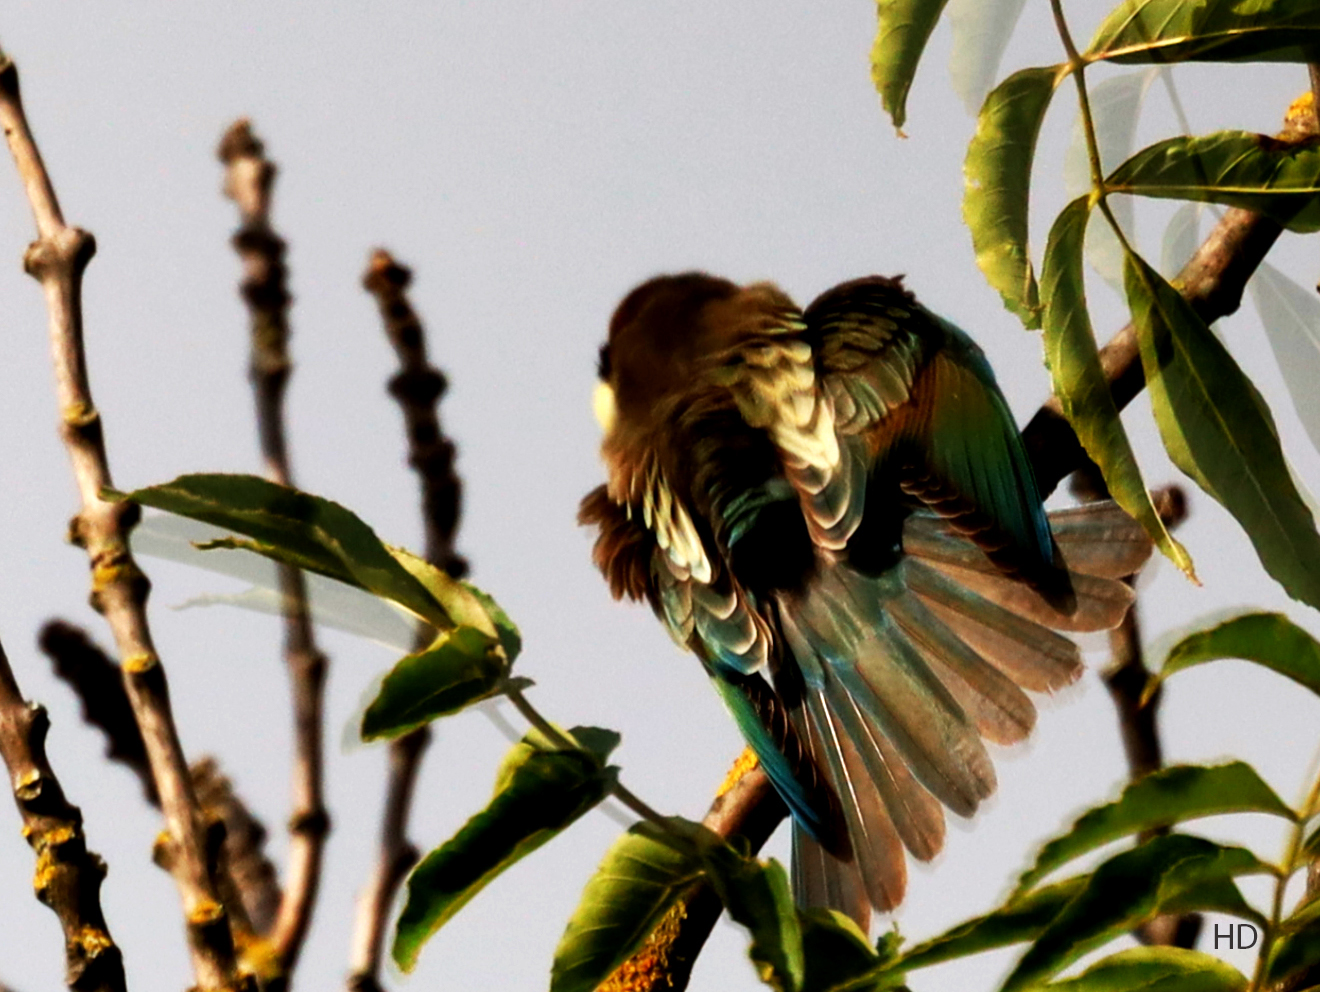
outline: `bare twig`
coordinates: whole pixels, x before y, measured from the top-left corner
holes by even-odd
[[[35,217],[39,237],[25,253],[25,270],[41,283],[46,299],[63,437],[81,499],[81,509],[71,524],[70,538],[88,552],[92,574],[91,604],[105,616],[116,640],[128,696],[141,732],[169,834],[178,851],[173,875],[181,893],[194,972],[200,990],[223,989],[235,983],[234,953],[228,920],[209,873],[205,836],[171,709],[165,673],[152,641],[145,608],[150,584],[132,557],[127,537],[139,514],[135,504],[103,501],[101,494],[111,483],[100,416],[92,402],[82,342],[81,280],[96,246],[90,233],[66,225],[22,108],[16,66],[0,55],[0,121]]]
[[[49,721],[44,707],[24,702],[5,655],[0,647],[0,753],[9,771],[14,798],[23,820],[23,834],[38,856],[34,883],[37,897],[57,914],[64,933],[66,949],[66,984],[79,992],[124,992],[126,987],[121,953],[109,934],[98,896],[107,869],[99,856],[87,849],[80,810],[68,802],[44,752]]]
[[[83,720],[101,730],[106,740],[106,757],[129,767],[138,777],[145,800],[158,808],[159,801],[151,774],[144,743],[127,696],[119,668],[83,630],[62,620],[45,623],[39,634],[38,645],[50,660],[57,676],[72,687],[81,702]]]
[[[408,439],[409,463],[418,473],[421,484],[426,559],[458,578],[467,573],[467,562],[454,552],[453,541],[461,507],[461,484],[454,470],[454,447],[442,431],[435,408],[447,387],[443,374],[428,362],[422,326],[406,295],[412,273],[381,249],[372,254],[363,282],[378,304],[387,336],[399,357],[400,369],[388,386],[403,412]],[[420,854],[407,839],[407,822],[419,766],[430,739],[430,731],[423,726],[390,744],[389,768],[376,869],[360,896],[351,952],[348,988],[354,992],[375,992],[380,989],[379,976],[387,917],[396,891]],[[428,637],[419,629],[417,647],[424,647]]]
[[[285,245],[269,222],[270,194],[276,170],[245,120],[239,120],[226,131],[217,153],[226,166],[225,192],[238,206],[242,221],[232,240],[245,266],[240,290],[251,316],[250,377],[253,385],[260,445],[268,478],[283,485],[293,485],[283,422],[283,400],[291,366],[287,351],[289,295],[286,286]],[[280,966],[286,974],[293,969],[310,925],[320,881],[325,839],[331,827],[323,796],[323,713],[327,660],[315,641],[304,578],[299,568],[278,564],[285,628],[284,654],[292,685],[295,733],[288,879],[270,937]]]

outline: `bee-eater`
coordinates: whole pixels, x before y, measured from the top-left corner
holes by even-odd
[[[1073,681],[1082,671],[1077,645],[1057,632],[1106,629],[1119,623],[1133,598],[1125,582],[1151,552],[1144,532],[1111,502],[1046,514],[1016,425],[982,351],[963,331],[924,308],[897,278],[869,277],[837,285],[802,311],[772,283],[743,285],[695,272],[652,279],[629,293],[613,315],[600,357],[596,405],[609,481],[584,498],[579,519],[600,529],[593,555],[616,597],[648,600],[678,644],[696,654],[793,817],[793,877],[798,903],[839,908],[867,926],[872,907],[885,912],[900,903],[907,883],[904,848],[920,861],[932,859],[944,844],[944,805],[965,818],[995,789],[995,775],[982,738],[1005,745],[1026,737],[1036,716],[1025,690],[1050,691]]]

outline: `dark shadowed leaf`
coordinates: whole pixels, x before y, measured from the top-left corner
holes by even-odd
[[[376,697],[368,707],[362,719],[361,736],[364,741],[398,736],[439,717],[456,712],[473,702],[486,698],[496,691],[509,668],[503,655],[494,649],[496,639],[471,627],[461,627],[443,633],[426,650],[403,657],[386,676]]]
[[[537,732],[530,733],[508,753],[498,773],[494,795],[485,809],[468,820],[455,836],[425,857],[408,879],[406,904],[397,924],[392,955],[403,971],[411,970],[424,943],[484,887],[507,868],[548,841],[602,800],[614,781],[616,770],[604,764],[618,735],[595,728],[575,728],[568,732],[585,750],[557,750]]]
[[[949,70],[951,83],[970,114],[976,114],[995,82],[1002,57],[1018,21],[1026,0],[949,0],[948,15],[953,37]]]
[[[1095,349],[1096,343],[1086,305],[1082,266],[1082,242],[1089,212],[1087,196],[1075,200],[1059,215],[1049,235],[1041,276],[1045,358],[1053,379],[1054,392],[1088,455],[1101,469],[1110,492],[1119,504],[1144,527],[1163,553],[1187,574],[1194,576],[1191,560],[1183,547],[1167,531],[1152,503]]]
[[[1320,299],[1314,289],[1301,286],[1268,263],[1262,262],[1249,284],[1253,299],[1296,412],[1313,446],[1320,452],[1320,389],[1315,388],[1320,381]]]
[[[1089,877],[1084,876],[1069,879],[1031,892],[1020,898],[1011,900],[998,910],[966,922],[937,937],[918,945],[899,957],[887,971],[900,972],[929,966],[1036,938],[1049,924],[1085,887]]]
[[[746,928],[751,936],[749,954],[763,982],[780,992],[797,992],[802,986],[805,968],[802,934],[787,874],[779,863],[773,860],[765,863],[741,856],[727,845],[705,847],[702,858],[709,878],[731,918]]]
[[[1127,932],[1164,909],[1212,909],[1219,912],[1242,913],[1247,909],[1231,880],[1235,876],[1269,871],[1253,854],[1242,848],[1221,846],[1204,839],[1181,834],[1157,837],[1135,849],[1123,852],[1102,864],[1090,875],[1085,888],[1048,925],[1025,954],[1003,986],[1003,992],[1015,992],[1035,986],[1094,949]]]
[[[976,132],[969,146],[964,167],[966,182],[962,214],[970,230],[978,264],[990,285],[1000,293],[1007,308],[1020,317],[1028,328],[1040,327],[1038,292],[1028,249],[1028,203],[1032,162],[1040,127],[1056,85],[1066,76],[1066,66],[1023,69],[1006,79],[988,96],[979,115]]]
[[[1248,764],[1239,761],[1217,766],[1177,766],[1157,771],[1128,786],[1118,800],[1089,810],[1076,820],[1067,833],[1044,844],[1033,866],[1019,878],[1017,893],[1023,892],[1063,864],[1122,837],[1207,816],[1230,813],[1263,812],[1295,820],[1294,814]]]
[[[865,935],[852,919],[839,912],[821,908],[801,910],[800,918],[806,969],[803,992],[828,992],[873,970],[880,962],[880,958],[871,947]]]
[[[431,594],[405,569],[365,522],[339,504],[250,475],[183,475],[171,482],[131,492],[124,498],[241,533],[253,541],[215,541],[215,547],[240,547],[360,587],[395,602],[439,627],[452,627],[455,623]]]
[[[588,883],[555,953],[550,992],[592,992],[635,950],[682,896],[705,876],[697,841],[681,840],[645,821],[631,828],[615,842]],[[686,834],[698,829],[697,825],[677,820],[673,822]]]
[[[1224,961],[1201,952],[1175,947],[1154,947],[1132,948],[1102,959],[1074,978],[1052,983],[1043,988],[1059,992],[1242,992],[1247,986],[1247,978]]]
[[[1094,36],[1084,57],[1134,63],[1158,63],[1188,61],[1278,61],[1307,62],[1313,60],[1320,43],[1320,8],[1311,0],[1254,0],[1250,2],[1230,2],[1226,0],[1192,3],[1181,0],[1125,0],[1107,17]]]
[[[1298,493],[1282,453],[1272,416],[1259,392],[1182,296],[1140,258],[1129,255],[1126,279],[1127,293],[1139,339],[1148,392],[1164,444],[1173,462],[1227,509],[1244,528],[1267,572],[1294,598],[1320,608],[1320,538],[1310,511]]]
[[[878,0],[878,28],[871,55],[872,79],[886,109],[900,134],[906,119],[906,99],[920,59],[930,35],[944,7],[946,0]]]
[[[1136,195],[1217,203],[1262,213],[1294,231],[1306,233],[1320,229],[1320,143],[1313,141],[1302,144],[1286,143],[1264,135],[1240,131],[1223,131],[1199,137],[1180,136],[1150,145],[1122,163],[1105,181],[1109,190]]]
[[[1314,921],[1284,934],[1273,946],[1266,972],[1266,981],[1272,987],[1304,969],[1320,965],[1320,922]]]
[[[1171,649],[1157,677],[1162,680],[1181,670],[1212,661],[1229,658],[1251,661],[1284,675],[1320,695],[1320,643],[1281,613],[1252,613],[1226,621],[1206,630],[1190,634]]]

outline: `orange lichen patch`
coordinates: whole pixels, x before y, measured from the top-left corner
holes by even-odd
[[[188,913],[188,923],[193,926],[206,926],[221,920],[225,914],[225,910],[221,904],[213,900],[204,899],[197,902]]]
[[[269,939],[244,933],[236,933],[235,938],[240,959],[239,968],[243,974],[255,976],[265,981],[278,977],[282,972],[276,947]]]
[[[83,926],[70,939],[72,943],[76,943],[83,951],[88,958],[93,958],[105,951],[114,947],[114,943],[107,932],[103,929],[90,926]]]
[[[738,757],[724,780],[719,787],[716,793],[716,798],[722,797],[727,793],[747,774],[756,768],[760,763],[751,748],[745,748]]]
[[[607,980],[598,987],[597,992],[652,992],[673,987],[669,966],[673,944],[679,935],[682,921],[687,916],[686,903],[680,900],[669,910],[639,949],[613,972]]]
[[[124,670],[134,674],[139,674],[147,672],[159,663],[158,657],[152,653],[144,653],[130,655],[123,663]]]

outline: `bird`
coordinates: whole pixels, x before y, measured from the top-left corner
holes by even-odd
[[[986,743],[1013,744],[1028,736],[1037,715],[1027,691],[1050,693],[1074,681],[1083,671],[1079,649],[1064,633],[1108,629],[1120,623],[1134,599],[1127,581],[1152,552],[1144,530],[1109,500],[1046,513],[1021,436],[984,353],[963,330],[922,306],[900,277],[871,276],[841,283],[801,309],[772,282],[742,284],[694,271],[652,278],[631,291],[616,308],[599,354],[595,406],[608,480],[582,499],[578,522],[597,528],[593,557],[615,597],[648,602],[678,645],[695,655],[792,816],[792,878],[796,902],[845,912],[863,928],[902,902],[907,884],[907,856],[928,862],[943,848],[946,809],[969,818],[997,784]]]

